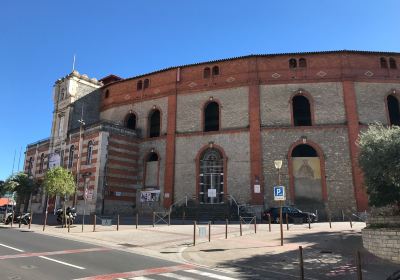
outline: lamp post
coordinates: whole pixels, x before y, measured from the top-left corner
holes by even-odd
[[[84,204],[82,220],[82,233],[84,229],[85,209],[86,210],[87,192],[88,192],[87,188],[88,182],[89,182],[91,173],[89,172],[87,172],[81,175],[84,179]]]
[[[282,207],[283,201],[281,200],[279,201],[280,207],[279,214],[280,228],[281,246],[283,246],[283,233],[282,216]],[[276,170],[277,168],[278,174],[278,185],[279,187],[281,183],[280,176],[280,170],[282,166],[282,160],[275,160],[274,163]]]

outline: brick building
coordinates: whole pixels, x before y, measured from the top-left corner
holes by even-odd
[[[53,124],[50,138],[27,146],[24,170],[40,180],[48,167],[60,164],[74,172],[78,182],[76,201],[78,209],[82,209],[84,188],[88,194],[88,206],[91,213],[128,213],[144,207],[167,207],[176,202],[181,203],[186,195],[202,204],[221,204],[233,199],[239,203],[251,205],[256,212],[274,204],[272,187],[278,183],[278,173],[274,166],[275,159],[284,161],[280,173],[281,184],[287,186],[287,202],[308,210],[337,213],[341,211],[364,211],[367,207],[367,199],[360,170],[357,164],[357,139],[359,132],[375,121],[388,125],[400,123],[399,103],[400,93],[400,53],[353,51],[331,51],[325,52],[255,55],[174,67],[135,77],[125,79],[112,75],[97,81],[75,71],[55,83],[53,92],[54,104]],[[33,200],[36,211],[43,211],[45,196],[38,194]]]

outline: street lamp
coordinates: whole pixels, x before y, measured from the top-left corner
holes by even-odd
[[[283,202],[284,201],[280,200],[280,209],[279,213],[280,229],[281,242],[281,246],[283,246],[283,233],[282,216],[282,206]],[[275,160],[274,163],[276,170],[277,168],[278,174],[278,185],[279,187],[281,183],[280,180],[280,170],[282,166],[282,160]]]
[[[84,206],[83,210],[82,225],[82,233],[84,229],[85,209],[86,210],[87,191],[88,193],[87,186],[90,179],[91,173],[92,172],[87,172],[81,175],[84,179]]]

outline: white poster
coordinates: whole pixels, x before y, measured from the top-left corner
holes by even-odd
[[[59,154],[57,153],[53,153],[49,155],[49,168],[52,169],[52,168],[60,166],[60,161],[61,159]]]
[[[209,198],[213,198],[216,197],[216,189],[208,189],[208,196]]]
[[[261,192],[260,187],[260,185],[254,185],[254,193],[260,193]]]
[[[141,191],[140,194],[140,201],[143,202],[152,202],[159,201],[160,194],[160,190],[152,190],[150,191]]]

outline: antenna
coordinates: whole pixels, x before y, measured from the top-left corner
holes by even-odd
[[[74,53],[73,58],[72,72],[73,71],[75,70],[75,64],[76,56]]]

